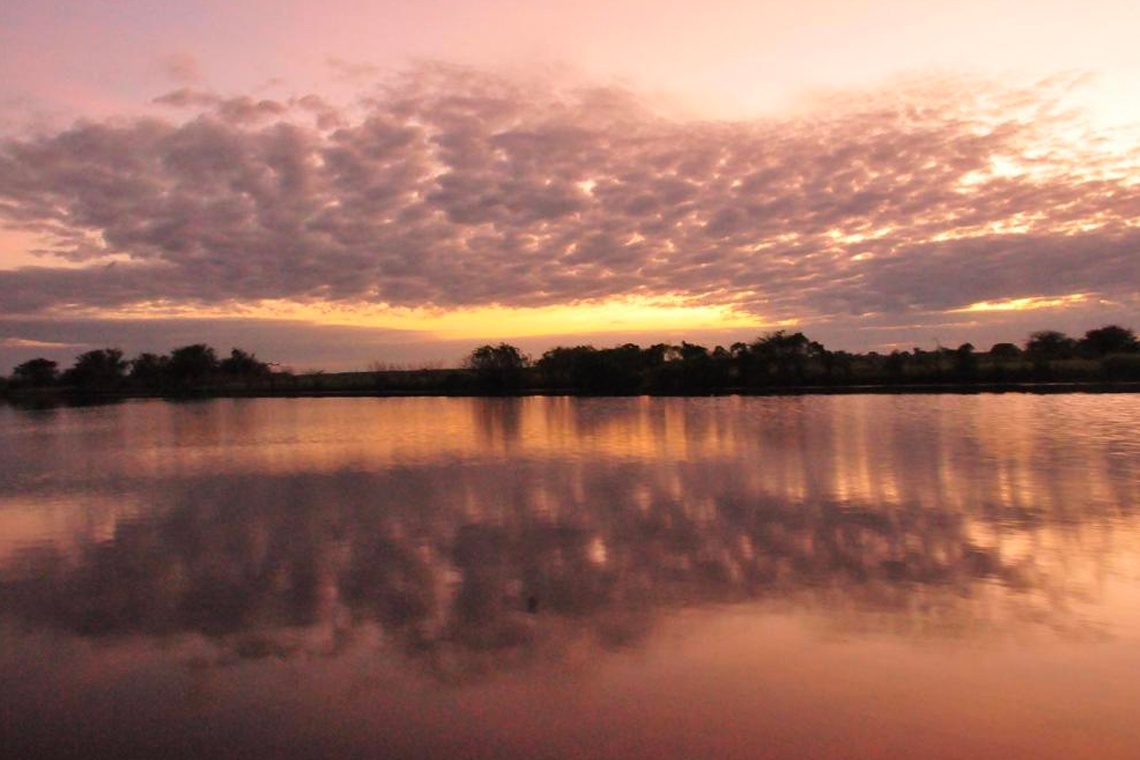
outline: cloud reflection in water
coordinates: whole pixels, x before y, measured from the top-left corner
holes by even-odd
[[[662,614],[691,607],[745,603],[820,613],[835,630],[892,632],[906,636],[975,636],[1043,627],[1073,635],[1107,630],[1100,591],[1132,538],[1140,456],[1125,434],[1132,408],[1112,396],[1059,403],[1048,397],[825,398],[821,399],[567,400],[260,401],[57,410],[47,419],[18,418],[7,434],[22,470],[8,473],[1,518],[10,530],[1,566],[0,611],[4,618],[89,638],[202,636],[214,645],[216,660],[335,652],[362,634],[378,635],[444,679],[482,677],[582,647],[612,649],[643,644]],[[20,516],[53,510],[58,519],[22,541]],[[1098,410],[1097,423],[1081,421],[1080,402]]]

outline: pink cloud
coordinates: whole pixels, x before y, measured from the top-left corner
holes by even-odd
[[[750,121],[680,121],[659,116],[633,92],[619,89],[542,86],[465,68],[434,64],[405,71],[358,109],[337,109],[315,94],[279,102],[182,89],[158,98],[166,104],[195,110],[188,120],[135,119],[84,123],[45,137],[9,140],[0,147],[0,213],[9,225],[55,234],[60,254],[93,262],[85,269],[28,268],[0,273],[0,296],[7,311],[31,313],[74,305],[109,307],[156,299],[193,304],[276,298],[420,306],[539,306],[626,295],[677,297],[730,305],[769,318],[831,319],[838,316],[949,310],[980,301],[1078,292],[1133,298],[1140,282],[1140,190],[1125,169],[1140,164],[1138,147],[1060,139],[1061,131],[1078,123],[1063,107],[1067,78],[1020,89],[956,78],[905,81],[892,88],[821,99],[812,113]],[[97,261],[111,252],[130,257],[109,266]]]

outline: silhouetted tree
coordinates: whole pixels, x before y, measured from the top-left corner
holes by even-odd
[[[74,365],[63,374],[61,380],[64,385],[70,385],[86,390],[115,388],[123,382],[128,365],[120,349],[106,348],[86,352],[77,357]]]
[[[1002,381],[1008,379],[1011,371],[1011,367],[1020,370],[1020,359],[1023,353],[1019,347],[1012,343],[1002,342],[993,345],[989,351],[990,365],[989,373],[992,380]]]
[[[824,349],[821,353],[821,360],[824,370],[825,379],[828,383],[845,382],[850,382],[852,378],[853,366],[853,355],[844,351],[832,351]]]
[[[58,378],[58,366],[57,362],[43,358],[36,358],[18,365],[13,369],[12,378],[13,384],[25,387],[45,387],[55,384]]]
[[[1032,333],[1026,344],[1026,351],[1036,357],[1051,359],[1069,358],[1076,348],[1076,341],[1061,332],[1053,330],[1045,330]]]
[[[993,357],[1000,359],[1011,359],[1018,358],[1022,352],[1014,343],[1002,342],[993,345],[988,353]]]
[[[979,359],[972,343],[929,351],[853,354],[830,350],[800,332],[773,331],[751,342],[710,349],[695,343],[657,344],[644,348],[632,343],[600,349],[588,345],[550,348],[535,365],[517,348],[505,343],[477,347],[464,362],[468,371],[398,371],[392,368],[377,370],[377,390],[461,392],[476,388],[495,393],[530,387],[614,394],[665,392],[703,393],[776,384],[898,383],[991,380],[1140,380],[1140,343],[1131,329],[1109,325],[1088,331],[1079,342],[1056,330],[1038,331],[1029,336],[1024,353],[1011,343],[997,343]],[[129,366],[129,387],[162,391],[194,388],[235,379],[265,379],[266,388],[285,378],[296,389],[299,381],[288,372],[275,373],[252,353],[235,348],[221,362],[210,345],[196,344],[176,348],[169,356],[144,353],[125,363],[121,350],[109,348],[85,352],[61,378],[55,362],[40,357],[17,366],[7,384],[0,382],[0,392],[18,395],[19,389],[63,384],[63,389],[113,388],[122,383]],[[354,379],[310,373],[304,380],[310,388],[355,388]],[[1087,357],[1085,361],[1058,361],[1076,356]]]
[[[883,368],[891,379],[896,381],[900,381],[905,377],[906,367],[910,358],[908,353],[895,350],[883,361]]]
[[[529,358],[517,348],[504,342],[496,346],[486,345],[476,348],[465,361],[466,366],[474,371],[481,386],[487,389],[499,391],[515,390],[521,387],[525,370],[530,363]]]
[[[683,341],[679,347],[679,357],[681,361],[694,361],[707,359],[709,356],[709,350],[705,347],[697,344],[693,344]]]
[[[809,340],[801,331],[791,334],[781,330],[762,336],[750,346],[752,355],[759,360],[762,375],[766,377],[774,366],[777,380],[782,383],[795,382],[804,382],[804,368],[808,358],[822,350],[822,346]]]
[[[680,349],[666,344],[658,344],[645,349],[631,343],[607,349],[597,349],[592,346],[560,347],[547,351],[535,366],[550,387],[569,388],[586,393],[628,394],[648,389],[650,385],[666,390],[683,381],[672,378],[681,374],[682,370],[673,371],[674,361],[680,366]]]
[[[707,392],[728,386],[733,357],[721,346],[711,352],[705,347],[683,341],[679,346],[668,346],[660,355],[666,360],[657,363],[658,350],[665,347],[661,344],[643,352],[642,361],[647,377],[642,389],[663,392]]]
[[[1131,353],[1117,353],[1106,356],[1103,360],[1103,371],[1106,378],[1117,380],[1140,380],[1140,351]]]
[[[760,338],[753,344],[754,350],[765,353],[788,356],[798,355],[805,356],[809,353],[812,343],[801,331],[790,335],[783,330],[779,330],[765,335]]]
[[[575,369],[577,358],[582,352],[595,350],[589,346],[579,346],[577,347],[556,347],[546,351],[536,363],[536,367],[541,374],[546,385],[553,388],[572,388],[576,386]]]
[[[174,349],[171,353],[167,366],[168,376],[176,383],[184,385],[198,384],[207,380],[218,371],[219,363],[213,348],[205,344],[194,344]]]
[[[978,364],[974,346],[968,342],[960,345],[953,353],[956,374],[961,378],[971,378],[977,373]]]
[[[268,364],[258,360],[254,354],[245,352],[237,348],[233,348],[229,357],[220,362],[219,368],[222,373],[232,378],[251,379],[266,377],[271,373]]]
[[[1103,356],[1116,353],[1128,353],[1140,350],[1140,344],[1132,330],[1115,325],[1109,325],[1097,329],[1089,330],[1078,344],[1083,352],[1095,356]]]
[[[605,349],[596,353],[601,362],[594,368],[595,373],[601,373],[603,377],[610,378],[612,385],[606,390],[615,390],[619,392],[632,392],[638,390],[648,370],[655,366],[662,366],[674,352],[674,347],[659,345],[644,353],[637,344],[627,343],[611,349]]]
[[[660,367],[676,351],[676,347],[663,343],[657,343],[640,352],[640,361],[648,368]]]
[[[161,356],[151,353],[142,353],[130,361],[130,369],[129,376],[132,382],[147,388],[153,389],[162,385],[169,375],[169,357]]]

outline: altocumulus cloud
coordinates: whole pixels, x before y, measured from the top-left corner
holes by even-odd
[[[875,91],[821,96],[793,115],[737,122],[667,119],[628,90],[542,85],[447,65],[423,65],[382,84],[358,103],[341,108],[314,94],[274,101],[184,88],[155,99],[167,117],[80,123],[58,133],[10,139],[0,144],[0,220],[8,227],[36,231],[52,242],[47,252],[69,263],[0,271],[0,303],[7,314],[46,314],[164,302],[188,306],[256,303],[265,299],[454,308],[486,305],[545,306],[633,295],[727,305],[769,320],[952,311],[975,303],[1079,293],[1134,301],[1140,284],[1140,150],[1136,144],[1110,142],[1063,107],[1071,78],[1013,87],[949,77],[905,80]]]

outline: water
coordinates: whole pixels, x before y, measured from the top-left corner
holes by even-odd
[[[569,757],[644,758],[1051,758],[1140,756],[1140,441],[1140,395],[945,396],[679,399],[260,399],[0,411],[0,757],[13,758]]]

